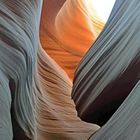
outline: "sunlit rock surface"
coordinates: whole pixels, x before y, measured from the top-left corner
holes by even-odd
[[[123,1],[117,0],[112,12],[103,31],[98,38],[94,44],[86,54],[83,58],[78,67],[75,74],[73,87],[72,96],[75,102],[77,111],[79,116],[84,120],[90,122],[100,124],[101,126],[104,125],[115,112],[121,104],[130,93],[140,79],[140,41],[139,37],[140,31],[140,26],[139,22],[140,18],[139,11],[140,5],[140,1],[130,0]],[[122,140],[122,134],[124,137],[122,130],[120,138],[118,135],[118,138]],[[138,125],[133,127],[139,129]],[[117,133],[119,131],[116,126]],[[108,138],[112,136],[108,134]],[[127,140],[129,136],[126,138]]]
[[[140,134],[140,128],[139,124],[140,119],[139,96],[140,86],[139,82],[140,76],[140,41],[139,37],[140,33],[139,23],[140,17],[139,11],[140,7],[140,0],[117,0],[107,23],[103,29],[104,24],[96,12],[91,0],[28,0],[0,0],[0,140],[67,140],[123,140],[139,140]],[[102,125],[101,129],[98,125]]]
[[[24,140],[29,138],[35,140],[54,140],[58,139],[65,140],[83,140],[87,139],[100,128],[98,125],[87,123],[82,121],[77,115],[74,104],[71,98],[72,83],[67,74],[60,66],[51,57],[47,53],[47,46],[51,47],[49,43],[47,44],[47,39],[52,40],[52,48],[59,46],[60,48],[59,42],[63,42],[58,38],[55,28],[56,23],[52,19],[58,14],[52,11],[52,15],[48,21],[47,25],[50,30],[46,33],[44,29],[42,29],[45,18],[44,17],[40,25],[40,18],[42,7],[42,1],[38,0],[31,1],[27,0],[21,0],[23,1],[15,0],[14,1],[8,0],[0,0],[0,67],[0,77],[1,81],[0,86],[0,139],[3,140],[17,140],[22,139]],[[41,33],[40,38],[45,41],[40,43],[39,32],[39,26],[41,26]],[[61,7],[63,3],[56,5],[57,6],[61,6],[56,8],[57,13]],[[47,1],[44,1],[43,5],[47,5]],[[67,61],[72,58],[73,54],[72,53],[70,57]],[[53,0],[50,5],[54,6]],[[52,9],[50,8],[48,0],[48,8]],[[42,16],[43,16],[47,18],[47,14]],[[58,54],[59,50],[54,53]],[[55,37],[58,41],[54,41]],[[55,6],[53,11],[55,12]],[[53,34],[51,36],[47,34]],[[81,54],[80,58],[83,56]],[[70,64],[74,63],[74,61]]]
[[[89,48],[93,43],[97,37],[104,25],[104,24],[97,14],[95,10],[92,7],[88,8],[89,3],[85,0],[66,0],[68,1],[60,0],[45,0],[44,2],[42,14],[41,27],[40,34],[42,45],[45,50],[67,73],[71,80],[72,79],[76,68],[79,62],[83,56]],[[92,13],[91,11],[92,8]]]

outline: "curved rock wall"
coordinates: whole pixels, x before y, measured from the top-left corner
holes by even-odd
[[[51,57],[47,54],[47,50],[44,48],[50,45],[49,42],[42,41],[44,38],[52,40],[54,46],[49,46],[53,48],[59,46],[60,48],[59,42],[55,41],[53,37],[58,38],[54,35],[56,31],[53,24],[53,19],[63,4],[61,0],[60,5],[54,5],[54,1],[44,1],[43,5],[48,4],[47,11],[50,7],[50,13],[53,11],[47,2],[50,2],[50,6],[54,7],[56,13],[52,14],[52,16],[48,22],[44,22],[45,17],[40,24],[40,18],[42,6],[43,1],[37,0],[32,1],[28,0],[21,0],[23,1],[15,0],[14,1],[8,0],[0,0],[0,72],[0,115],[0,140],[24,139],[24,140],[28,138],[35,140],[49,140],[53,139],[70,140],[84,140],[89,138],[91,134],[95,132],[99,129],[98,125],[87,123],[82,121],[77,115],[74,104],[71,98],[72,83],[67,74]],[[49,23],[47,27],[51,29],[46,33],[42,28],[45,23]],[[45,35],[43,36],[41,32],[39,39],[39,26],[41,26],[41,31]],[[59,50],[54,53],[59,54]],[[75,55],[71,55],[69,60]],[[54,36],[47,35],[52,33]],[[40,43],[40,37],[43,44]],[[75,62],[73,60],[71,64]],[[49,19],[46,14],[45,16]],[[45,5],[43,9],[46,7]]]

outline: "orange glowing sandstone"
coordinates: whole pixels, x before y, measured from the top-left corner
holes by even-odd
[[[83,56],[89,48],[91,46],[102,29],[104,25],[102,21],[98,16],[94,8],[88,6],[91,5],[84,0],[66,0],[68,1],[62,0],[54,0],[48,1],[50,0],[45,0],[43,6],[40,35],[42,45],[46,52],[64,69],[70,78],[71,79],[73,78],[74,72],[79,62]]]

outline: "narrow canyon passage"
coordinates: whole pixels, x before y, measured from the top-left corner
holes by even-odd
[[[140,134],[139,132],[140,128],[139,124],[140,118],[139,98],[140,98],[139,92],[140,66],[140,38],[139,40],[140,30],[139,24],[140,18],[140,0],[116,0],[115,4],[107,22],[102,19],[94,4],[94,0],[15,0],[0,0],[0,140],[92,140],[126,140],[139,140]]]

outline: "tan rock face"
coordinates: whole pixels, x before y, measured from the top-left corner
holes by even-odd
[[[93,43],[103,27],[103,23],[96,13],[95,9],[92,9],[92,13],[91,10],[91,6],[89,11],[89,7],[90,3],[88,5],[87,1],[83,0],[72,0],[62,1],[60,2],[59,0],[55,1],[49,1],[45,0],[44,3],[42,15],[41,25],[40,36],[43,47],[50,56],[66,71],[70,78],[71,79],[73,78],[74,72],[78,64],[82,57]]]
[[[95,33],[94,24],[88,14],[84,1],[80,1],[46,0],[42,1],[38,0],[31,1],[27,0],[18,1],[20,0],[1,0],[0,3],[0,47],[0,54],[1,58],[0,63],[0,77],[1,81],[0,86],[0,104],[5,103],[0,106],[0,111],[4,114],[0,116],[0,120],[3,119],[2,124],[0,121],[0,139],[10,140],[14,137],[14,139],[20,139],[20,137],[24,138],[24,133],[28,137],[34,140],[86,140],[99,129],[98,125],[88,123],[84,122],[78,117],[73,100],[71,99],[72,81],[73,75],[79,61],[94,41],[96,37]],[[10,113],[11,103],[12,105],[12,117],[13,125],[11,122],[11,117]],[[13,135],[13,128],[18,131],[14,131],[14,136]],[[40,37],[39,34],[39,23],[40,25]],[[43,1],[43,10],[41,6]],[[7,131],[9,135],[5,135]],[[41,22],[40,21],[40,15],[41,16]],[[10,95],[10,94],[12,94],[12,99]],[[19,126],[16,126],[18,122]],[[42,11],[42,17],[41,14],[41,9]]]

